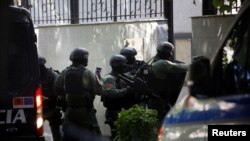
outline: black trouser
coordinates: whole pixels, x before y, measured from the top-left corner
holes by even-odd
[[[105,119],[106,117],[105,123],[109,125],[111,130],[111,139],[114,139],[115,138],[117,134],[114,124],[115,121],[117,120],[118,114],[121,110],[115,109],[110,109],[108,107],[105,113]]]
[[[53,141],[60,141],[61,139],[60,125],[56,124],[50,124],[51,132],[52,133]]]
[[[64,131],[63,140],[61,141],[101,141],[101,135],[98,133],[96,133],[97,129],[94,128],[92,129],[88,127],[87,128],[79,127],[79,126],[74,124],[70,122],[67,122],[67,121],[63,123],[63,133]]]

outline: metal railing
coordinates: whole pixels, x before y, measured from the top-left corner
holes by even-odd
[[[34,22],[36,25],[45,24],[60,24],[89,23],[104,22],[119,21],[136,20],[141,19],[164,18],[164,0],[22,0],[22,5],[29,9]]]
[[[168,0],[21,0],[22,5],[30,10],[33,20],[36,25],[47,24],[63,24],[86,23],[107,22],[116,21],[138,20],[143,19],[150,19],[154,18],[163,19],[164,17],[164,3]],[[212,0],[203,0],[203,15],[219,15],[221,14],[218,9],[215,9],[212,4]],[[232,12],[225,14],[232,14],[237,13],[240,8],[240,1],[243,0],[238,0],[232,7]]]

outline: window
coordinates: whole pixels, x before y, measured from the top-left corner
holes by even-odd
[[[217,78],[215,77],[214,76],[215,82],[217,81],[218,86],[215,86],[217,90],[218,90],[223,94],[228,94],[249,93],[250,91],[250,39],[249,41],[250,35],[249,37],[250,31],[250,10],[249,10],[245,12],[232,30],[230,35],[225,44],[220,52],[221,63],[218,63],[217,70]],[[219,69],[220,67],[221,71]]]

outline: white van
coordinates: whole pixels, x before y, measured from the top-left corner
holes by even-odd
[[[233,125],[239,125],[238,130],[250,130],[250,1],[248,0],[243,5],[230,28],[223,41],[216,52],[216,57],[210,60],[204,57],[199,57],[195,59],[191,66],[189,74],[190,77],[188,81],[189,87],[189,94],[187,95],[169,111],[165,118],[161,128],[159,132],[158,141],[205,141],[210,140],[209,137],[211,132],[210,127],[221,128],[218,125],[224,126],[225,130],[230,130],[226,125],[233,129]]]

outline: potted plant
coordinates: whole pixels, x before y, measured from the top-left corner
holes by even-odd
[[[115,137],[115,141],[156,141],[157,139],[157,111],[155,110],[142,107],[143,106],[134,105],[133,107],[127,110],[123,110],[119,113],[118,118],[115,122],[115,126],[117,131],[117,136]]]

